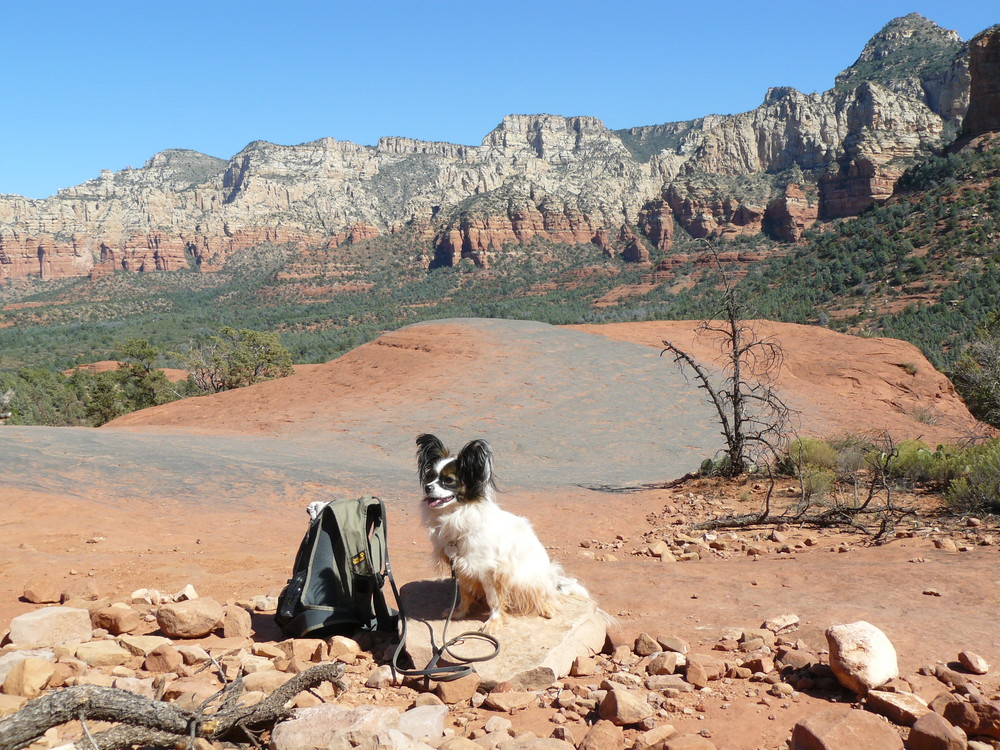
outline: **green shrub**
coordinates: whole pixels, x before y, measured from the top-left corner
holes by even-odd
[[[946,495],[948,503],[957,511],[963,513],[1000,513],[1000,440],[994,440],[987,444],[971,448],[966,452],[968,461],[963,476],[958,477],[950,483]]]
[[[798,467],[811,466],[833,470],[838,469],[838,454],[836,448],[828,442],[812,438],[799,438],[791,442],[787,450],[787,458],[781,462],[781,471],[795,476],[799,471]]]

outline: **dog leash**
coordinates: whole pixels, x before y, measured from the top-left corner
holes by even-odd
[[[451,565],[452,579],[452,600],[442,633],[443,644],[436,647],[433,629],[429,627],[432,652],[431,658],[423,669],[411,669],[401,668],[398,664],[399,658],[405,646],[407,627],[407,619],[402,607],[398,590],[386,558],[386,573],[396,600],[399,612],[400,628],[400,640],[391,659],[391,669],[404,676],[413,676],[441,682],[460,679],[474,672],[474,663],[487,661],[496,657],[500,649],[499,641],[495,636],[479,631],[467,631],[447,640],[447,632],[458,601],[459,587],[453,560]],[[476,657],[462,657],[450,652],[451,647],[465,642],[469,640],[479,640],[493,644],[493,651],[487,655]],[[440,665],[439,661],[445,656],[462,664]]]

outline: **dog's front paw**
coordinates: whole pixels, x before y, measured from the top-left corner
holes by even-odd
[[[480,632],[489,635],[494,635],[500,631],[505,623],[505,619],[500,616],[491,615],[486,621],[480,629]]]

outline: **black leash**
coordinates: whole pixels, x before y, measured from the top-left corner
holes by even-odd
[[[415,676],[437,681],[450,681],[459,679],[474,672],[473,664],[493,659],[499,653],[500,645],[497,638],[489,634],[477,631],[466,632],[447,640],[447,631],[458,602],[459,590],[457,578],[452,563],[452,601],[441,636],[446,641],[440,646],[436,646],[433,629],[429,627],[432,652],[431,658],[423,669],[406,669],[398,666],[399,657],[405,645],[407,626],[407,619],[402,607],[398,590],[386,558],[386,573],[396,600],[399,612],[400,628],[400,640],[392,657],[391,666],[394,671],[404,676]],[[473,657],[460,657],[449,650],[453,646],[477,639],[493,644],[493,651],[485,656]],[[440,665],[439,661],[445,656],[463,664]]]

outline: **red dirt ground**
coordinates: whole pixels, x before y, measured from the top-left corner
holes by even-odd
[[[705,654],[730,628],[757,627],[768,617],[795,612],[803,623],[798,635],[813,649],[824,649],[827,626],[864,619],[884,630],[896,646],[903,675],[912,676],[921,665],[952,661],[965,648],[1000,666],[1000,637],[994,615],[1000,596],[1000,546],[972,546],[963,553],[935,549],[931,539],[949,534],[961,540],[962,532],[940,528],[941,519],[916,524],[916,536],[869,548],[859,534],[791,528],[789,544],[813,536],[819,543],[788,554],[737,555],[666,564],[636,553],[654,524],[693,521],[725,508],[757,509],[762,495],[759,488],[697,480],[677,488],[614,494],[567,484],[538,491],[520,485],[500,495],[503,507],[529,517],[552,553],[620,622],[612,638],[628,643],[640,632],[680,635]],[[120,486],[78,486],[71,495],[36,491],[16,467],[6,467],[0,482],[5,511],[0,521],[0,632],[11,617],[36,606],[17,600],[26,582],[45,575],[72,585],[90,581],[102,595],[121,595],[143,586],[174,592],[191,582],[201,594],[226,599],[277,591],[289,574],[292,557],[307,523],[303,507],[324,488],[302,485],[229,509],[221,497],[199,505],[161,491],[129,505],[107,500]],[[463,379],[491,383],[485,371],[493,346],[459,321],[403,329],[408,348],[368,344],[332,363],[299,369],[295,376],[238,391],[180,402],[124,417],[106,430],[140,430],[142,435],[274,435],[284,440],[317,439],[361,414],[392,424],[410,404],[417,407],[460,367]],[[763,323],[762,331],[782,337],[787,367],[778,383],[790,404],[802,413],[802,431],[819,436],[888,429],[899,439],[951,440],[985,429],[970,417],[945,380],[910,346],[897,341],[849,338],[814,328]],[[749,750],[782,746],[796,720],[830,706],[827,699],[805,695],[764,705],[746,689],[755,684],[739,681],[699,698],[705,710],[670,718],[679,731],[709,729],[718,748]],[[396,577],[401,583],[431,575],[426,537],[418,522],[416,488],[393,481],[376,491],[390,504],[389,535]],[[576,329],[658,348],[665,337],[701,357],[712,350],[692,337],[692,323],[638,323]],[[552,727],[530,711],[515,718],[519,725],[548,733]],[[422,340],[434,354],[435,367],[414,369]],[[932,678],[914,677],[921,694],[930,699],[941,689]],[[995,670],[981,680],[988,695],[1000,690]],[[350,476],[335,478],[333,490],[351,486]],[[204,487],[219,491],[208,475]]]

